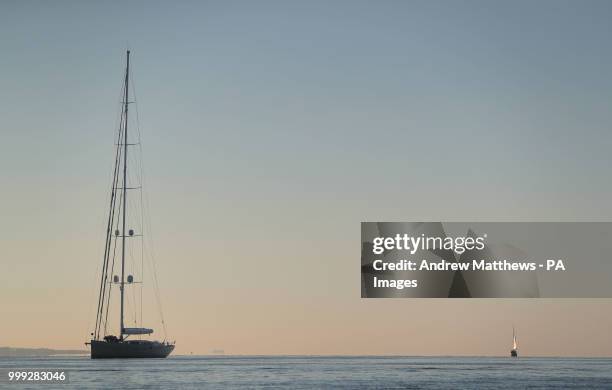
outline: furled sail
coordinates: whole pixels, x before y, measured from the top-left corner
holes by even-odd
[[[128,335],[136,335],[149,334],[153,333],[153,329],[147,328],[124,328],[123,330],[123,334]]]

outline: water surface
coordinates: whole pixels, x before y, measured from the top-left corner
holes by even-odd
[[[87,389],[121,388],[125,389],[216,388],[284,388],[297,389],[318,388],[417,389],[471,389],[484,388],[507,389],[557,389],[561,388],[580,389],[612,389],[612,358],[532,358],[526,357],[517,359],[484,357],[333,357],[289,356],[276,357],[260,356],[175,356],[165,359],[92,360],[82,356],[36,358],[0,358],[0,369],[56,368],[69,372],[69,384],[19,385],[0,383],[2,388]]]

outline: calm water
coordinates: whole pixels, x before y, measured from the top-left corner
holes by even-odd
[[[122,388],[126,389],[221,388],[345,388],[460,389],[490,388],[501,389],[546,389],[551,388],[596,389],[612,389],[612,359],[542,358],[521,358],[513,360],[509,358],[388,357],[237,357],[175,356],[167,359],[101,360],[91,360],[86,357],[16,358],[0,358],[0,369],[55,368],[68,371],[70,382],[66,384],[37,386],[0,383],[1,388],[93,389]]]

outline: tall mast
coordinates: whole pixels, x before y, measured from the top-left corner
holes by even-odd
[[[124,134],[123,141],[124,151],[123,158],[124,156],[123,173],[123,200],[122,223],[122,246],[121,269],[121,279],[120,290],[121,296],[120,329],[120,339],[123,340],[124,324],[124,287],[125,281],[124,277],[125,263],[126,215],[127,193],[127,160],[128,138],[128,109],[129,87],[129,63],[130,51],[127,49],[127,61],[125,79],[124,104]]]

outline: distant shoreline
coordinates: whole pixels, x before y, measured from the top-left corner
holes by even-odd
[[[183,353],[174,355],[171,358],[183,357],[238,358],[506,358],[506,355],[424,355],[368,354],[358,355],[350,354],[324,354],[320,355],[314,354],[267,354],[263,355],[255,354],[243,354],[213,353],[195,354]],[[90,352],[87,350],[68,350],[45,348],[26,348],[0,347],[0,357],[41,357],[64,356],[89,356]],[[521,356],[521,358],[576,359],[612,359],[612,356],[564,356],[542,355]]]
[[[0,347],[0,357],[40,357],[62,355],[84,355],[88,354],[88,350],[64,350],[45,348],[22,348],[4,347]]]

